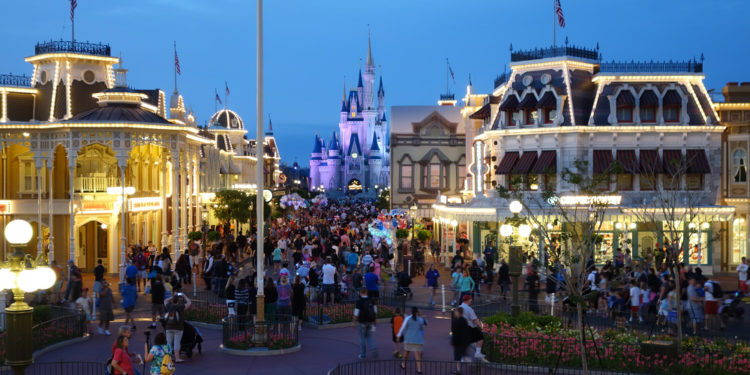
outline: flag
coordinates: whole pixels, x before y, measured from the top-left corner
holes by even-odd
[[[448,68],[451,78],[454,82],[455,84],[455,79],[454,72],[453,72],[448,60],[447,58],[446,60],[448,67]]]
[[[560,0],[555,0],[555,11],[557,15],[559,25],[564,28],[565,26],[565,21],[562,8],[561,7]]]
[[[225,92],[227,96],[230,94],[230,90],[229,90],[227,82],[225,80]]]
[[[218,96],[218,91],[217,93],[215,89],[215,100],[219,102],[218,103],[223,105],[222,100],[221,101],[219,94]]]
[[[177,74],[181,75],[181,71],[180,64],[179,60],[178,55],[175,48],[174,56],[175,60],[175,69]]]
[[[74,19],[74,13],[77,6],[77,0],[70,0],[70,18],[72,22]]]

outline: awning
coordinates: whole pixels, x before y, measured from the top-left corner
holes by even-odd
[[[663,106],[680,106],[682,102],[682,99],[676,90],[671,90],[667,91],[662,100]]]
[[[640,106],[643,107],[657,107],[658,105],[658,99],[654,92],[651,90],[647,90],[643,92],[643,93],[640,97]]]
[[[557,100],[551,91],[547,91],[538,102],[536,106],[536,108],[556,108],[557,104]]]
[[[500,106],[500,110],[503,111],[509,111],[513,112],[517,110],[518,106],[518,101],[516,96],[512,94],[507,94],[503,102]]]
[[[556,173],[556,151],[552,150],[546,150],[548,151],[543,151],[531,171],[533,174],[537,174]]]
[[[513,169],[512,174],[522,174],[524,175],[529,174],[530,171],[537,159],[537,154],[534,150],[529,152],[524,152],[521,157],[518,163]]]
[[[663,166],[660,160],[659,155],[657,150],[640,150],[640,174],[659,174],[663,173]]]
[[[469,116],[472,119],[482,119],[489,118],[490,116],[490,104],[488,103],[481,107],[480,109]]]
[[[617,106],[635,106],[635,101],[630,91],[626,90],[621,90],[616,99],[616,102]]]
[[[639,174],[638,161],[636,157],[635,150],[616,150],[616,158],[618,162],[622,167],[624,172],[630,174]]]
[[[677,174],[682,168],[684,162],[684,158],[682,154],[681,150],[663,150],[663,161],[664,171],[668,174],[673,176]]]
[[[241,170],[233,163],[231,162],[230,161],[228,174],[233,174],[237,175],[241,174]]]
[[[533,93],[529,92],[528,92],[521,101],[518,106],[519,109],[535,109],[536,107],[537,102],[536,98]]]
[[[706,174],[712,173],[709,165],[705,151],[706,150],[700,149],[690,149],[686,151],[687,173]]]
[[[518,161],[519,157],[519,152],[506,152],[501,161],[497,167],[495,173],[499,175],[508,174],[511,172]]]
[[[596,174],[601,174],[607,172],[610,168],[613,162],[613,159],[611,150],[594,150],[593,159],[593,172]]]

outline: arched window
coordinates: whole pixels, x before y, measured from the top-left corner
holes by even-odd
[[[627,90],[621,90],[616,99],[616,114],[618,123],[633,123],[633,112],[635,105],[635,101],[633,96],[631,92]]]
[[[656,114],[658,106],[658,99],[655,93],[651,90],[646,90],[641,94],[639,101],[639,111],[640,121],[643,123],[656,123]]]
[[[742,149],[734,150],[733,157],[733,174],[735,183],[742,183],[747,182],[746,152]]]
[[[413,164],[410,158],[406,158],[401,162],[400,167],[400,175],[399,188],[403,190],[413,190]]]
[[[668,90],[665,94],[662,100],[662,106],[664,122],[679,122],[679,118],[680,108],[682,101],[681,97],[676,90]]]

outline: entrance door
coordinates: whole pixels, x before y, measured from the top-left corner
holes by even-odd
[[[103,229],[101,222],[91,221],[79,227],[79,248],[81,253],[78,266],[82,269],[89,271],[93,270],[97,263],[97,259],[102,259],[102,263],[106,265],[106,260],[108,253],[108,239],[106,225]]]

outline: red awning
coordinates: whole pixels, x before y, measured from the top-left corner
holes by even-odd
[[[543,151],[534,166],[531,171],[534,174],[539,174],[556,173],[556,151],[552,150],[546,150],[548,151]]]
[[[495,174],[501,175],[504,174],[510,174],[513,169],[518,161],[519,157],[519,152],[506,152],[503,157],[503,158],[499,164],[496,168]]]
[[[640,174],[659,174],[663,173],[663,164],[662,164],[657,150],[640,150]]]
[[[639,174],[638,161],[634,150],[616,150],[616,158],[619,164],[623,168],[623,172],[629,174]]]
[[[668,174],[673,176],[679,173],[683,168],[684,158],[681,150],[663,150],[663,160],[664,172]]]
[[[687,173],[710,174],[711,172],[710,166],[708,162],[705,150],[701,149],[690,149],[686,151]]]
[[[594,150],[593,159],[593,172],[596,174],[601,174],[607,172],[610,168],[613,162],[613,158],[611,150]]]
[[[512,172],[514,174],[522,174],[524,175],[529,174],[530,171],[537,159],[537,155],[536,151],[530,151],[528,152],[524,152],[520,159],[518,163],[515,167]]]

